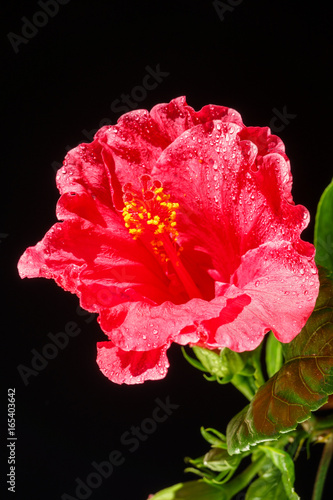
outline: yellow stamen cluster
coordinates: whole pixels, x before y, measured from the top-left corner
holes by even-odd
[[[164,193],[162,185],[159,181],[152,182],[150,187],[148,187],[148,181],[152,181],[150,176],[141,176],[144,178],[142,182],[143,186],[141,193],[135,190],[130,186],[126,188],[124,199],[124,207],[122,212],[125,224],[133,238],[136,239],[146,234],[151,235],[151,243],[153,250],[163,261],[168,260],[164,247],[163,238],[168,235],[173,243],[177,240],[178,234],[176,227],[176,211],[179,207],[178,203],[169,202],[170,195]]]

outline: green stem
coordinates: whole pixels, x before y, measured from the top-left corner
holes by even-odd
[[[253,365],[256,371],[255,372],[254,377],[257,388],[258,388],[265,384],[266,381],[265,380],[262,370],[261,362],[259,357],[254,356],[253,361]]]
[[[325,481],[330,464],[332,458],[333,452],[333,436],[326,441],[321,458],[318,468],[312,497],[312,500],[321,500],[324,487]]]
[[[255,391],[252,386],[251,381],[251,377],[244,376],[240,375],[233,375],[235,376],[231,379],[231,383],[250,401],[251,401],[255,394]]]
[[[260,470],[266,459],[263,455],[261,458],[251,464],[242,472],[227,483],[223,485],[223,490],[226,494],[228,499],[230,499],[235,495],[245,488],[252,480],[257,474]]]

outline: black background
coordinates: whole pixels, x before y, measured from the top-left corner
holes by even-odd
[[[114,448],[121,451],[126,460],[88,497],[94,500],[145,500],[149,494],[180,481],[194,479],[193,475],[183,473],[185,456],[197,457],[208,448],[200,435],[200,426],[212,426],[224,431],[229,419],[246,404],[246,400],[231,387],[208,382],[184,360],[177,345],[169,350],[171,367],[165,380],[135,386],[116,386],[103,377],[95,363],[96,341],[105,339],[95,320],[77,310],[78,299],[47,280],[20,280],[15,266],[27,246],[34,245],[55,221],[54,211],[58,195],[55,185],[55,165],[62,162],[67,148],[89,141],[82,131],[96,129],[105,117],[114,124],[119,115],[110,109],[112,102],[141,84],[149,66],[169,74],[137,104],[145,109],[185,94],[188,104],[197,109],[210,102],[232,107],[241,112],[245,125],[278,126],[292,164],[295,202],[308,206],[313,220],[303,237],[312,240],[314,214],[320,195],[332,177],[331,156],[332,76],[331,72],[332,26],[329,3],[246,0],[224,2],[230,7],[222,20],[211,1],[128,2],[123,0],[84,2],[70,0],[25,43],[19,43],[15,52],[7,33],[22,36],[23,18],[44,22],[35,13],[42,10],[37,1],[9,2],[2,6],[2,106],[3,144],[1,150],[1,258],[3,294],[1,311],[3,368],[1,395],[2,415],[6,416],[6,388],[16,388],[16,495],[9,493],[2,479],[5,498],[60,500],[63,492],[75,497],[76,477],[84,481],[93,470],[92,462],[102,462]],[[49,341],[47,334],[61,332],[71,320],[82,330],[42,371],[29,377],[26,386],[16,367],[21,364],[31,368],[32,348],[40,352]],[[120,441],[122,434],[151,416],[158,398],[167,399],[180,406],[133,452]],[[315,449],[309,463],[303,453],[297,465],[296,491],[305,499],[310,498],[309,485],[313,482],[320,451]],[[273,118],[284,109],[294,116],[284,123]],[[7,434],[5,420],[1,428],[3,450]],[[6,453],[1,469],[4,477],[8,470]]]

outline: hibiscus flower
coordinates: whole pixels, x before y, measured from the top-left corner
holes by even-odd
[[[215,105],[207,105],[197,112],[181,96],[167,104],[159,104],[150,111],[136,110],[123,115],[115,125],[100,128],[91,144],[82,144],[70,151],[57,175],[57,185],[61,195],[56,210],[58,220],[35,247],[28,248],[17,265],[21,277],[52,277],[62,288],[78,295],[82,308],[99,314],[99,323],[109,340],[97,343],[97,362],[102,372],[113,382],[131,384],[163,378],[169,365],[166,352],[171,343],[198,345],[213,349],[227,347],[238,352],[255,349],[271,329],[280,342],[290,342],[301,330],[314,307],[319,285],[313,245],[300,239],[301,232],[309,223],[309,212],[302,206],[293,204],[291,192],[292,180],[289,163],[282,141],[266,127],[245,127],[239,114],[235,110]]]

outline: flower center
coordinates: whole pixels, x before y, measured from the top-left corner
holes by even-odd
[[[140,179],[142,188],[140,192],[134,188],[130,182],[123,186],[124,196],[123,195],[124,204],[122,214],[125,222],[125,226],[134,239],[143,238],[149,240],[153,252],[162,264],[171,263],[178,277],[184,286],[190,298],[203,298],[196,285],[181,261],[180,256],[182,249],[177,243],[179,233],[176,229],[176,211],[179,207],[179,203],[169,202],[170,195],[165,193],[162,184],[159,180],[153,180],[150,175],[144,174]]]
[[[148,175],[142,175],[140,179],[142,186],[141,192],[136,191],[130,183],[124,185],[123,189],[124,193],[123,197],[125,206],[123,210],[123,215],[126,226],[135,239],[148,232],[153,233],[154,237],[151,243],[154,249],[155,253],[161,253],[158,248],[163,245],[159,237],[161,234],[168,233],[172,242],[176,241],[178,234],[175,228],[176,224],[176,209],[179,208],[179,204],[169,202],[170,195],[165,195],[161,182],[157,180],[152,181],[152,178]]]

